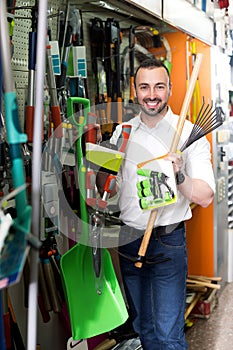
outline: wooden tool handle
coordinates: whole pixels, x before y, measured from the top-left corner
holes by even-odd
[[[105,339],[105,340],[95,347],[94,350],[105,350],[112,349],[112,347],[116,345],[116,340],[114,339]]]
[[[193,93],[200,68],[203,56],[200,52],[197,56],[195,63],[187,90],[185,96],[182,106],[180,114],[180,117],[178,121],[175,134],[170,148],[170,152],[176,152],[177,148],[183,128],[185,120],[186,120],[187,113],[189,106]]]
[[[205,282],[198,280],[199,281],[195,280],[197,281],[191,279],[187,279],[186,282],[194,285],[205,286],[210,288],[219,290],[221,287],[221,285],[219,284]]]
[[[197,57],[195,63],[190,80],[183,103],[175,134],[173,138],[172,143],[170,148],[170,152],[176,152],[184,124],[189,106],[192,96],[193,92],[200,68],[201,62],[204,54],[197,54]],[[154,225],[155,220],[157,216],[157,209],[153,209],[150,214],[149,220],[147,226],[141,245],[138,252],[139,259],[135,264],[136,267],[142,267],[142,261],[140,261],[140,258],[144,257],[149,243],[150,238]]]
[[[207,281],[214,282],[220,282],[222,281],[222,277],[218,276],[213,276],[209,277],[211,276],[194,275],[188,275],[188,278],[194,280],[192,279],[197,280]]]
[[[197,293],[193,300],[186,310],[185,313],[185,321],[189,315],[199,300],[201,296],[201,293]]]
[[[139,259],[141,258],[139,257],[144,257],[148,246],[151,235],[157,215],[157,210],[152,210],[149,218],[145,232],[138,252]],[[143,262],[139,260],[135,264],[136,267],[141,268],[143,263]]]

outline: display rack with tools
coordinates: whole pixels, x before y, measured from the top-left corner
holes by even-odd
[[[32,6],[19,6],[18,11],[27,8],[29,16],[15,16],[18,22],[27,20],[30,24],[28,35],[21,37],[27,41],[28,49],[26,74],[27,80],[25,91],[19,91],[24,97],[24,107],[23,120],[20,120],[13,91],[16,86],[5,87],[6,107],[1,120],[1,141],[0,188],[2,198],[8,190],[21,189],[15,192],[1,202],[1,227],[11,211],[13,220],[7,222],[6,234],[10,233],[6,240],[2,239],[3,249],[0,253],[0,264],[6,261],[5,255],[7,244],[19,244],[10,239],[18,237],[22,238],[23,252],[15,256],[23,259],[31,247],[35,248],[31,265],[31,281],[25,281],[25,307],[33,319],[28,328],[28,344],[34,348],[36,335],[35,316],[32,312],[38,305],[43,323],[52,322],[56,316],[66,318],[65,336],[83,337],[94,337],[126,321],[127,313],[110,254],[102,241],[102,230],[114,222],[117,226],[121,220],[108,214],[109,198],[123,157],[129,134],[129,129],[124,129],[119,143],[114,150],[96,142],[96,135],[90,140],[88,127],[96,132],[95,126],[97,122],[101,125],[102,141],[109,141],[116,125],[126,121],[137,113],[137,107],[134,103],[134,74],[136,63],[148,57],[154,57],[153,46],[164,44],[169,67],[171,68],[171,48],[165,37],[156,30],[156,25],[142,25],[146,20],[124,12],[113,10],[94,11],[97,5],[84,3],[74,4],[70,2],[56,2],[51,0],[47,15],[43,20],[48,20],[43,30],[47,33],[45,71],[40,70],[42,62],[38,57],[39,53],[37,47],[41,48],[38,43],[39,5],[45,5],[45,1],[35,1]],[[94,293],[86,300],[92,308],[98,306],[99,296],[108,288],[107,308],[116,316],[111,317],[96,311],[95,320],[97,325],[100,319],[107,318],[97,329],[95,324],[89,333],[80,326],[80,318],[85,323],[86,306],[78,304],[73,307],[69,301],[69,293],[65,296],[66,287],[61,287],[61,273],[67,275],[67,271],[61,271],[60,261],[63,269],[66,258],[71,276],[67,283],[73,282],[77,273],[76,263],[82,278],[87,272],[91,277],[83,291],[71,290],[71,298],[79,296],[79,302],[83,304],[86,290],[93,289]],[[182,149],[221,125],[224,119],[221,108],[212,109],[210,103],[204,112],[204,100],[201,115],[197,118],[191,135]],[[118,164],[115,168],[107,169],[108,176],[103,194],[98,193],[96,183],[96,174],[98,169],[107,168],[106,163],[114,161]],[[107,336],[116,349],[129,344],[122,334],[118,337],[112,330]],[[18,281],[22,272],[21,268],[11,279],[11,271],[1,275],[2,289],[8,284]],[[199,280],[198,284],[188,279],[187,288],[193,288],[202,297],[208,282]],[[53,37],[59,48],[59,72],[54,71],[52,45]],[[11,57],[5,59],[9,40],[4,36],[1,41],[1,49],[4,59],[3,66],[10,66]],[[42,170],[38,164],[33,174],[32,163],[33,157],[39,148],[39,159],[42,153]],[[21,58],[16,57],[13,63],[17,68],[22,65],[16,75],[16,79],[20,79],[24,70]],[[13,85],[11,72],[4,68],[5,79]],[[41,132],[37,125],[35,131],[35,111],[42,124]],[[36,239],[30,235],[31,217],[34,217],[33,229],[36,233]],[[38,101],[38,82],[40,73],[43,81],[40,90],[40,101]],[[9,32],[11,45],[19,33]],[[38,292],[32,289],[38,277],[39,286]],[[1,20],[2,26],[7,16],[3,10]],[[40,135],[40,140],[32,141],[38,131]],[[24,125],[26,136],[20,130],[20,123]],[[16,6],[16,2],[8,1],[12,9]],[[64,308],[65,302],[69,307],[70,316]],[[136,335],[131,333],[135,343],[139,342]],[[88,101],[88,114],[83,106]],[[24,272],[27,279],[28,260]],[[42,175],[40,184],[38,174],[40,169]],[[6,265],[8,269],[13,268],[14,263]],[[8,116],[13,114],[13,122],[9,121]],[[35,272],[38,258],[38,276]],[[19,155],[23,154],[23,158],[16,156],[12,150]],[[73,317],[74,312],[78,315],[74,322]],[[35,210],[31,216],[31,204]],[[11,236],[12,231],[20,234]],[[25,181],[31,185],[26,188]],[[14,97],[7,102],[8,96]],[[14,21],[10,23],[12,30]],[[205,300],[210,301],[208,295]],[[10,278],[7,282],[4,277]],[[71,317],[71,329],[69,323]]]

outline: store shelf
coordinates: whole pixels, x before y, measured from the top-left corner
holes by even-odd
[[[142,10],[146,10],[150,13],[161,18],[162,18],[162,16],[163,0],[158,1],[144,0],[125,0],[129,3],[135,5],[135,6],[144,9]]]
[[[214,44],[214,21],[204,12],[199,9],[188,2],[184,0],[174,0],[172,1],[163,1],[163,20],[164,20],[178,28],[203,41],[209,44]],[[192,18],[192,20],[189,19]]]

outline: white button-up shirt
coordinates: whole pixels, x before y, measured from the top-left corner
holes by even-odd
[[[138,163],[151,159],[162,156],[168,153],[175,133],[179,116],[174,114],[169,107],[167,114],[154,128],[147,127],[141,120],[140,115],[123,124],[131,124],[132,128],[129,141],[127,145],[124,159],[117,177],[117,181],[119,200],[120,217],[123,222],[129,226],[141,230],[145,230],[150,214],[150,210],[142,210],[139,204],[139,199],[136,185],[138,181],[137,168]],[[192,178],[201,179],[207,182],[215,192],[215,181],[211,161],[210,146],[206,137],[203,137],[195,142],[183,151],[183,167],[182,171]],[[158,208],[155,226],[167,225],[190,219],[192,215],[190,208],[190,202],[178,190],[177,197],[177,202]],[[189,136],[193,127],[192,123],[186,119],[178,147],[178,150]],[[121,131],[121,125],[118,125],[110,141],[111,143],[116,144]]]

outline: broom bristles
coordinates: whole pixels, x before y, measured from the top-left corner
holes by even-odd
[[[203,98],[203,103],[197,117],[189,137],[188,138],[184,143],[180,149],[181,153],[183,151],[194,142],[211,132],[223,124],[225,117],[221,107],[217,107],[213,110],[212,111],[213,105],[213,103],[205,105],[204,99]]]

